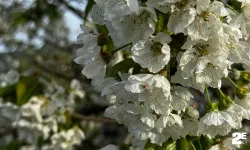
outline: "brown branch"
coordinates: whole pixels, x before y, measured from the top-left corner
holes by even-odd
[[[116,124],[118,123],[114,120],[106,118],[102,118],[98,117],[100,118],[89,116],[85,116],[78,114],[72,113],[74,114],[70,114],[71,117],[77,119],[88,121],[90,121],[98,123],[105,123],[112,124]]]
[[[76,9],[68,4],[65,0],[57,0],[68,8],[66,9],[68,9],[74,13],[79,17],[83,19],[84,19],[84,12],[79,11],[81,10]]]

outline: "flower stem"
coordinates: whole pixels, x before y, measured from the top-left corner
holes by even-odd
[[[239,87],[231,78],[227,77],[227,78],[236,88],[240,88]]]
[[[217,88],[220,94],[224,97],[225,96],[224,93],[220,90],[222,89]]]
[[[212,104],[209,94],[208,87],[206,85],[205,87],[207,98],[207,99],[210,105]]]
[[[196,149],[194,145],[193,142],[190,142],[191,147],[192,145],[193,150],[197,150]]]
[[[205,135],[204,134],[204,138],[212,145],[213,144],[209,138]]]
[[[198,137],[198,142],[200,150],[201,149],[203,149],[203,148],[200,142],[200,137]]]
[[[132,43],[129,43],[125,45],[113,50],[112,52],[113,54],[122,49],[130,45],[132,45]]]

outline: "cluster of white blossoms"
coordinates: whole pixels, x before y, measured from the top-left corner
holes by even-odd
[[[6,137],[11,143],[10,139],[14,139],[26,143],[29,148],[33,150],[38,149],[39,142],[39,140],[50,141],[43,145],[39,149],[50,150],[58,149],[63,150],[69,150],[73,149],[73,146],[81,144],[81,141],[85,138],[85,134],[83,132],[79,127],[75,126],[72,128],[64,129],[60,126],[67,123],[67,114],[73,113],[75,105],[75,101],[77,97],[83,98],[85,95],[85,93],[81,87],[79,80],[72,80],[70,86],[68,94],[63,87],[59,86],[55,83],[46,82],[46,88],[44,91],[44,95],[40,96],[32,96],[27,102],[20,106],[0,98],[0,128],[5,131],[10,133]],[[20,76],[18,72],[14,71],[10,71],[6,74],[2,74],[1,77],[6,80],[1,81],[5,83],[3,87],[9,86],[18,83]],[[18,136],[14,137],[11,135],[12,131],[16,131]],[[22,148],[26,149],[25,146]]]
[[[233,129],[239,129],[243,119],[250,119],[250,96],[247,88],[235,85],[238,92],[235,101],[221,91],[222,79],[228,77],[233,64],[242,64],[245,70],[250,69],[250,0],[236,0],[242,4],[241,10],[234,9],[223,1],[213,0],[95,0],[96,4],[93,6],[90,16],[97,29],[93,27],[82,26],[83,33],[79,34],[78,39],[84,46],[77,51],[75,62],[84,66],[83,73],[88,79],[92,79],[93,86],[102,91],[102,95],[106,96],[111,105],[105,112],[105,116],[114,119],[118,122],[127,126],[129,131],[133,136],[133,148],[143,149],[147,141],[161,145],[170,138],[176,140],[190,136],[206,135],[212,137],[219,135],[227,135]],[[198,111],[191,106],[193,97],[189,91],[190,87],[196,89],[203,93],[207,90],[208,110],[206,114],[201,116]],[[109,63],[116,51],[130,46],[129,56],[114,67],[117,72],[115,77],[109,76]],[[208,90],[209,87],[219,91],[220,97],[216,103],[211,103]],[[140,68],[131,66],[129,70],[119,72],[121,67],[128,67],[126,63],[120,66],[127,59],[132,59]],[[107,29],[103,33],[102,28]],[[110,49],[110,43],[114,45]],[[171,70],[177,70],[174,74]]]
[[[18,72],[14,70],[11,70],[9,71],[5,74],[0,74],[0,88],[5,87],[9,85],[11,85],[17,83],[20,77],[19,73]]]

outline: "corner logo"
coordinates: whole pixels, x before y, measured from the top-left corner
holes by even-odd
[[[237,144],[238,145],[245,143],[241,140],[246,140],[247,138],[246,137],[247,133],[234,132],[236,133],[232,133],[232,139],[233,137],[232,142],[232,144],[236,144],[235,145]]]

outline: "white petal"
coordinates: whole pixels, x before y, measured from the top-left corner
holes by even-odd
[[[137,14],[139,14],[140,8],[138,0],[127,0],[127,4],[129,7],[132,13],[133,12]]]

